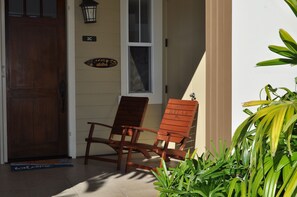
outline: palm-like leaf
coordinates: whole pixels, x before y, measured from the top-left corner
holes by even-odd
[[[258,66],[273,66],[284,65],[289,64],[293,65],[297,64],[297,60],[293,59],[281,58],[275,58],[277,59],[265,60],[267,61],[262,61],[256,64]]]
[[[295,54],[296,54],[297,50],[297,46],[296,41],[292,38],[290,34],[283,29],[280,29],[279,32],[280,37],[288,49]]]
[[[295,40],[293,39],[289,33],[282,29],[280,29],[279,32],[280,37],[285,45],[286,47],[271,45],[270,44],[269,49],[273,52],[277,54],[286,57],[284,58],[278,58],[264,61],[257,63],[257,66],[272,66],[288,64],[295,65],[297,64],[297,44]]]
[[[285,47],[273,45],[270,45],[268,48],[273,52],[274,52],[285,57],[292,58],[296,58],[296,53],[293,52],[289,50]]]
[[[297,0],[285,0],[285,1],[289,6],[297,18]]]
[[[297,111],[295,107],[297,105],[297,101],[281,101],[277,102],[271,102],[271,105],[267,107],[261,109],[251,116],[239,126],[234,135],[234,141],[230,148],[232,148],[243,140],[243,136],[257,123],[256,132],[256,138],[257,142],[253,143],[256,144],[263,141],[268,140],[270,141],[270,149],[272,156],[274,156],[278,146],[278,142],[280,138],[281,133],[289,132],[289,136],[291,135],[291,131],[290,126],[295,123],[297,119],[296,115]],[[252,155],[258,155],[260,146],[254,149]],[[288,140],[288,146],[290,146],[290,142]],[[266,103],[260,101],[258,103]],[[257,103],[255,100],[254,103]],[[251,103],[247,104],[250,105]]]
[[[296,94],[285,88],[280,88],[286,92],[283,96],[278,94],[276,89],[266,85],[265,90],[267,100],[251,101],[243,104],[247,107],[252,106],[259,106],[258,110],[247,118],[237,129],[233,137],[229,153],[231,154],[238,149],[243,149],[243,145],[245,141],[245,136],[252,132],[254,133],[253,142],[251,146],[250,161],[249,184],[247,185],[248,189],[248,195],[253,197],[256,196],[275,196],[278,191],[278,195],[291,195],[296,191],[297,185],[296,181],[292,181],[293,178],[297,178],[297,170],[290,168],[292,166],[297,165],[297,153],[291,150],[291,142],[293,134],[297,119],[297,103]],[[275,98],[271,98],[271,94],[275,95]],[[292,156],[289,158],[285,153]],[[293,150],[296,151],[296,146]],[[282,175],[284,170],[285,175]],[[280,148],[278,147],[282,144]]]

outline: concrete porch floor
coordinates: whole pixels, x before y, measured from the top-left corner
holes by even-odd
[[[47,197],[51,196],[60,197],[85,197],[89,196],[112,197],[151,197],[158,196],[158,191],[155,190],[153,184],[155,180],[154,176],[149,172],[134,170],[126,174],[120,171],[116,171],[116,165],[112,163],[90,160],[88,165],[84,165],[84,158],[72,159],[74,166],[72,167],[68,167],[34,170],[29,171],[11,172],[9,164],[0,165],[0,197]],[[157,166],[159,161],[154,159],[150,162],[155,162]]]

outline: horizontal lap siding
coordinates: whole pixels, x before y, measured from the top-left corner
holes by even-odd
[[[121,93],[121,73],[120,50],[120,0],[100,0],[97,12],[97,23],[91,24],[84,24],[80,6],[81,1],[75,1],[76,5],[75,7],[76,19],[75,29],[76,49],[76,124],[77,132],[76,136],[77,142],[77,156],[83,156],[85,151],[86,144],[85,139],[88,135],[89,129],[88,121],[92,121],[104,123],[112,125],[115,117],[119,101],[119,97]],[[162,105],[149,105],[144,119],[143,126],[154,129],[158,129],[162,114]],[[118,61],[118,65],[111,68],[95,68],[85,65],[84,61],[99,57],[112,58]],[[108,146],[96,144],[91,149],[91,154],[102,154],[115,153]],[[105,128],[96,127],[94,135],[98,137],[109,138],[109,130]],[[82,42],[82,35],[92,35],[97,36],[97,42]],[[149,133],[140,136],[140,141],[149,143],[153,141],[154,136]]]
[[[76,25],[76,82],[76,106],[77,150],[77,155],[80,156],[84,155],[86,145],[85,140],[88,134],[90,126],[86,122],[91,121],[104,123],[110,125],[113,123],[117,108],[120,92],[120,66],[104,69],[87,66],[84,62],[90,59],[102,57],[106,57],[116,59],[118,62],[120,58],[120,36],[119,13],[120,9],[118,1],[112,0],[101,0],[98,8],[97,23],[91,24],[84,24],[80,6],[79,7],[80,1],[76,1]],[[91,151],[94,154],[99,154],[112,153],[113,151],[109,147],[102,145],[95,145]],[[108,138],[109,134],[109,129],[102,127],[95,127],[94,136],[99,137]],[[93,35],[97,37],[97,42],[82,42],[82,35]],[[104,15],[104,13],[109,13],[108,15]],[[101,28],[104,26],[109,28]]]

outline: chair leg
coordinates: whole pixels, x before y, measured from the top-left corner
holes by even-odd
[[[118,154],[117,169],[118,170],[120,170],[121,166],[121,164],[122,154],[120,154],[122,153]]]
[[[96,125],[92,124],[91,125],[89,132],[88,138],[86,140],[87,143],[85,155],[85,159],[84,163],[85,165],[88,164],[88,160],[90,148],[92,138],[95,126]]]
[[[121,166],[122,157],[123,153],[123,149],[121,145],[120,148],[116,151],[118,156],[117,163],[117,170],[120,170]]]
[[[85,153],[84,164],[87,165],[88,163],[88,159],[89,155],[90,147],[91,142],[87,140],[86,152]]]
[[[148,153],[149,152],[144,149],[139,149],[139,150],[147,159],[151,159],[151,155]]]
[[[126,174],[128,171],[129,165],[131,158],[132,149],[130,148],[129,147],[128,151],[126,163],[125,172]]]
[[[167,157],[167,156],[165,151],[162,152],[162,157],[161,158],[166,162],[171,160]],[[162,165],[162,161],[161,159],[159,167],[162,168],[163,166]]]

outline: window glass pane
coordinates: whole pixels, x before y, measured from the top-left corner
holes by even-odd
[[[47,17],[51,17],[56,18],[57,12],[56,0],[43,0],[43,16]]]
[[[25,14],[23,12],[24,8],[23,10],[24,5],[23,4],[23,0],[10,0],[8,1],[9,3],[9,15],[12,16],[17,16]]]
[[[29,16],[40,16],[40,0],[26,0],[26,15]]]
[[[139,42],[139,0],[129,0],[129,42]]]
[[[141,42],[151,42],[151,0],[141,0]]]
[[[151,92],[151,48],[149,47],[129,47],[129,93],[140,93]]]

